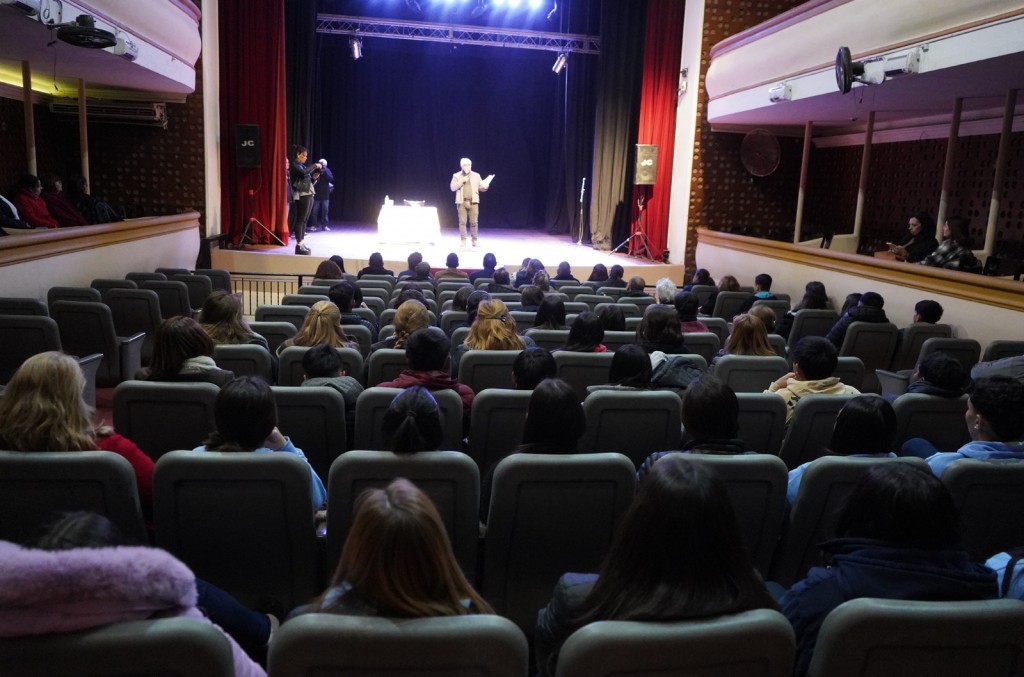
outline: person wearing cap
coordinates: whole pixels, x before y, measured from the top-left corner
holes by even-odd
[[[314,182],[314,205],[309,231],[316,231],[321,225],[324,231],[330,231],[329,222],[329,214],[330,194],[333,189],[333,174],[328,166],[327,160],[322,158],[318,161],[322,168],[319,176]]]

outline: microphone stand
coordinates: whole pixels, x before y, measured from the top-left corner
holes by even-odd
[[[586,177],[583,177],[581,185],[581,189],[579,201],[579,228],[577,244],[582,246],[584,222],[584,198]]]

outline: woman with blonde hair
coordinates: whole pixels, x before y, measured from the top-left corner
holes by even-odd
[[[371,345],[371,352],[381,349],[403,349],[409,336],[417,330],[430,326],[429,315],[425,305],[417,300],[410,299],[399,306],[395,314],[393,323],[395,328],[395,333],[386,339]]]
[[[216,345],[234,345],[257,344],[269,349],[266,339],[253,331],[243,317],[241,300],[239,296],[223,290],[215,290],[205,299],[198,322]]]
[[[346,335],[340,323],[341,313],[337,305],[330,301],[319,301],[311,307],[297,335],[283,342],[278,349],[278,356],[289,346],[313,346],[321,344],[326,344],[338,348],[358,348],[357,344]]]
[[[128,439],[115,433],[110,426],[93,424],[93,413],[83,397],[86,382],[78,363],[74,358],[59,352],[43,352],[28,358],[13,375],[0,400],[0,449],[25,452],[48,451],[78,451],[101,450],[117,453],[130,463],[135,473],[140,502],[146,515],[151,514],[153,461]]]
[[[406,479],[398,478],[382,489],[369,489],[360,496],[350,530],[344,544],[340,560],[328,589],[304,611],[310,611],[353,615],[407,618],[489,614],[495,613],[466,579],[456,560],[444,525],[434,504],[422,491]]]
[[[452,365],[452,375],[458,377],[458,366],[463,354],[468,350],[518,350],[537,346],[531,337],[517,335],[516,323],[503,301],[495,299],[483,301],[478,305],[475,319],[470,327],[469,334],[463,343],[456,348]]]
[[[727,355],[756,356],[776,356],[777,354],[768,342],[766,329],[764,323],[755,315],[751,313],[736,315],[733,321],[732,331],[726,341],[725,347],[721,349],[712,361],[708,368],[709,373],[713,372],[720,359]]]

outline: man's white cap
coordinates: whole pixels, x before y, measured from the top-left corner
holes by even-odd
[[[320,159],[318,162],[322,165],[327,165],[328,163],[326,159]]]

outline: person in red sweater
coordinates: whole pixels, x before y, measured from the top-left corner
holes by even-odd
[[[132,442],[104,425],[94,426],[91,412],[83,397],[85,380],[80,367],[74,358],[60,352],[43,352],[28,358],[13,375],[0,401],[0,449],[25,452],[48,451],[79,451],[100,450],[113,452],[125,458],[134,470],[144,518],[151,522],[153,461]]]
[[[19,192],[13,197],[12,202],[18,210],[21,219],[36,227],[57,228],[59,224],[48,211],[46,203],[40,196],[42,189],[41,181],[34,175],[26,173],[19,182]]]
[[[51,216],[58,222],[60,227],[84,226],[89,225],[83,215],[67,197],[64,193],[62,181],[60,177],[52,173],[46,173],[41,178],[43,190],[41,195]]]
[[[458,393],[463,402],[464,430],[468,422],[475,393],[467,386],[449,375],[450,355],[450,341],[443,331],[433,326],[417,330],[410,335],[405,345],[408,368],[392,381],[379,383],[379,387],[406,388],[412,386],[420,386],[432,391],[451,389]]]

